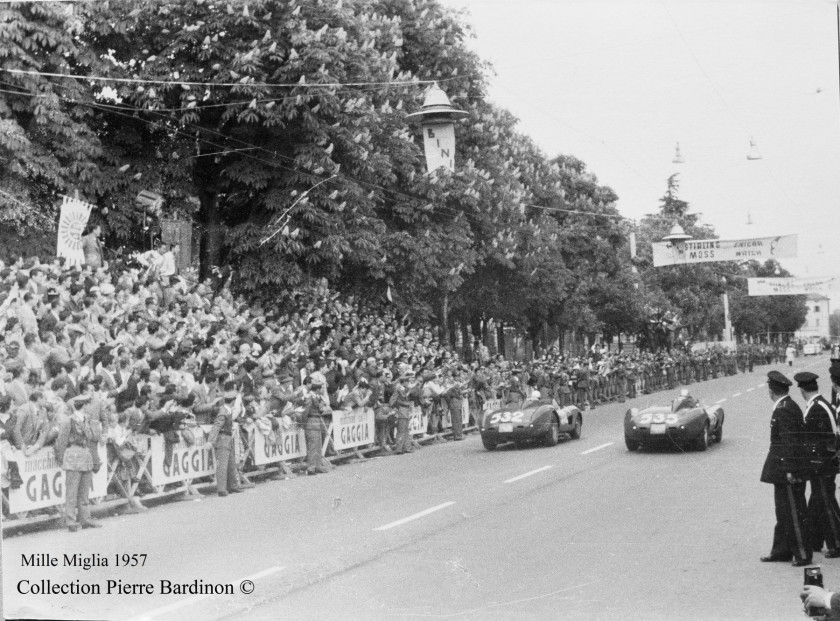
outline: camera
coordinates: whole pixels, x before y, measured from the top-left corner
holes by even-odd
[[[804,568],[804,585],[811,585],[823,588],[823,578],[820,566],[810,566]],[[822,607],[807,607],[807,613],[809,617],[824,617],[826,610]]]

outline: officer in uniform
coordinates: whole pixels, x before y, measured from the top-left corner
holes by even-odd
[[[323,383],[316,374],[306,379],[310,381],[304,401],[302,418],[304,423],[304,431],[307,453],[307,475],[314,475],[328,472],[332,467],[322,455],[322,450],[324,439],[325,424],[324,417],[332,414],[328,399],[323,395]],[[305,386],[307,381],[303,380]]]
[[[775,402],[771,421],[770,448],[763,467],[760,480],[773,485],[776,517],[772,549],[768,556],[761,557],[761,562],[790,562],[797,567],[810,564],[812,556],[807,526],[807,511],[805,497],[805,478],[808,472],[802,442],[802,436],[804,424],[801,410],[788,394],[792,382],[778,371],[769,371],[768,376],[769,397]]]
[[[835,495],[835,478],[838,472],[838,463],[836,455],[836,437],[837,429],[834,412],[830,405],[819,393],[816,374],[807,371],[798,373],[794,377],[806,403],[804,422],[804,438],[810,464],[809,480],[811,493],[808,504],[808,519],[810,530],[812,550],[817,551],[821,550],[824,539],[827,545],[826,558],[840,558],[840,510]]]
[[[73,411],[60,425],[59,434],[54,446],[56,457],[65,472],[66,504],[65,512],[66,524],[71,532],[75,532],[82,528],[98,528],[102,525],[90,519],[89,496],[93,474],[99,469],[100,463],[95,466],[92,451],[99,439],[94,430],[84,408],[90,400],[90,394],[76,396],[71,400]]]
[[[507,389],[505,404],[522,402],[525,398],[525,390],[522,384],[521,373],[520,369],[514,369],[512,372]]]
[[[233,426],[233,408],[237,395],[234,382],[226,382],[223,397],[224,401],[218,408],[212,429],[209,433],[206,446],[215,448],[216,470],[216,482],[218,495],[224,497],[231,493],[239,493],[243,491],[239,486],[234,453]]]
[[[389,402],[390,407],[396,412],[397,426],[397,433],[395,450],[396,454],[409,453],[413,451],[413,446],[409,431],[409,424],[411,408],[410,389],[410,383],[414,378],[414,372],[406,369],[399,377],[391,395]]]

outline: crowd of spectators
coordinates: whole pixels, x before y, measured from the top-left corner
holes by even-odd
[[[576,404],[583,408],[693,381],[699,381],[776,359],[780,352],[768,346],[745,348],[737,355],[716,349],[703,352],[619,353],[595,346],[585,356],[567,357],[555,352],[524,364],[515,364],[479,345],[464,358],[442,344],[431,327],[414,325],[396,314],[393,306],[334,293],[322,282],[291,294],[275,307],[265,308],[234,296],[228,287],[219,288],[174,274],[173,247],[141,258],[141,265],[116,271],[100,260],[67,269],[59,259],[48,263],[22,258],[0,268],[0,431],[3,441],[27,455],[57,441],[62,424],[75,410],[84,409],[108,455],[122,464],[118,478],[128,483],[138,478],[138,434],[163,435],[168,446],[192,437],[199,424],[211,424],[225,399],[235,393],[235,402],[226,399],[247,443],[256,430],[276,438],[281,427],[289,428],[309,395],[319,393],[327,410],[363,406],[375,409],[377,445],[384,451],[411,450],[400,415],[408,401],[420,405],[428,416],[428,433],[439,439],[445,419],[452,422],[454,440],[463,438],[458,413],[466,398],[474,424],[486,400],[525,398],[536,390],[561,405]],[[3,466],[4,485],[15,484],[14,467]]]

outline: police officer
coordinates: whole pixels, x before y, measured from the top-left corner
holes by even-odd
[[[65,473],[66,503],[65,511],[66,523],[70,532],[75,532],[82,528],[98,528],[102,525],[90,519],[89,496],[93,475],[101,465],[95,466],[91,448],[99,441],[84,408],[90,400],[90,395],[81,395],[72,399],[72,412],[60,425],[59,434],[54,446],[57,459]]]
[[[807,526],[807,511],[805,497],[805,478],[808,472],[802,442],[802,436],[804,424],[801,408],[787,395],[792,382],[779,371],[769,371],[768,376],[768,387],[770,398],[775,402],[771,422],[770,448],[763,467],[760,480],[773,485],[776,517],[772,549],[768,556],[760,557],[762,562],[791,562],[796,567],[810,564],[812,556]]]
[[[822,549],[823,539],[827,545],[826,558],[840,558],[840,510],[835,495],[835,478],[838,472],[838,462],[836,456],[836,436],[837,430],[834,411],[826,400],[819,393],[816,374],[807,371],[798,373],[794,377],[806,403],[804,422],[805,440],[810,466],[809,480],[811,493],[808,504],[808,520],[810,527],[812,549],[816,551]]]
[[[321,454],[324,440],[324,432],[326,428],[324,417],[332,414],[328,398],[323,393],[323,383],[316,375],[311,375],[303,381],[307,391],[304,398],[302,419],[304,423],[304,431],[307,453],[307,475],[314,475],[328,472],[332,467]]]
[[[413,444],[409,432],[409,423],[412,405],[410,392],[411,388],[410,384],[414,379],[414,372],[410,370],[404,370],[398,378],[393,390],[389,403],[390,407],[396,412],[397,426],[397,433],[395,450],[396,454],[409,453],[413,451]]]
[[[216,468],[216,483],[218,496],[224,497],[231,493],[239,493],[243,491],[237,484],[238,479],[234,451],[233,428],[233,407],[237,397],[234,382],[227,382],[224,387],[223,402],[218,408],[213,426],[208,436],[206,445],[215,448]]]

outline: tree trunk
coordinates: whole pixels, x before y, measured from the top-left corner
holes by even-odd
[[[443,297],[441,311],[441,320],[440,337],[441,343],[445,345],[447,348],[451,348],[449,324],[449,292],[445,290]]]
[[[217,192],[203,192],[199,195],[201,200],[200,221],[201,231],[200,254],[200,268],[199,275],[201,280],[212,277],[212,268],[219,265],[224,235],[221,223],[221,212],[219,206],[219,198]]]

